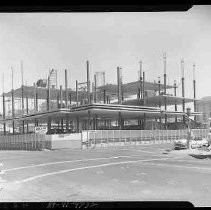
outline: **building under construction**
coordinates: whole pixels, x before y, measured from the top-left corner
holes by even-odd
[[[39,80],[32,86],[24,86],[22,80],[22,86],[14,90],[12,85],[11,91],[2,94],[3,109],[3,113],[1,121],[3,135],[20,133],[24,134],[34,132],[36,127],[42,126],[47,128],[47,134],[64,133],[78,133],[84,130],[150,130],[157,129],[161,130],[169,129],[173,130],[186,128],[186,103],[194,103],[194,110],[189,114],[195,118],[191,122],[191,126],[195,128],[199,126],[196,121],[196,115],[201,114],[196,111],[196,81],[193,77],[193,98],[185,98],[184,60],[181,61],[182,76],[181,81],[182,88],[181,95],[177,92],[178,87],[175,81],[173,85],[167,85],[166,76],[166,57],[164,54],[164,74],[158,81],[150,82],[145,80],[145,73],[142,69],[142,62],[140,62],[139,77],[137,81],[126,83],[122,83],[122,69],[118,66],[116,71],[117,79],[117,84],[107,84],[105,80],[105,72],[96,72],[92,81],[90,77],[89,61],[86,62],[86,71],[87,77],[86,81],[76,81],[74,90],[68,87],[67,72],[65,69],[65,87],[57,86],[57,71],[52,69],[49,73],[47,80]],[[181,106],[183,110],[179,111],[178,106]],[[168,91],[173,91],[173,94],[169,94]]]

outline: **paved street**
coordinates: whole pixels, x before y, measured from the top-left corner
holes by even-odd
[[[33,151],[0,151],[0,162],[3,163],[0,183],[1,187],[0,196],[1,201],[95,201],[111,201],[134,200],[138,201],[159,200],[177,200],[190,201],[196,206],[211,206],[211,183],[210,179],[211,171],[211,159],[196,159],[190,156],[176,152],[168,152],[172,148],[172,144],[168,144],[142,145],[138,146],[82,150]]]

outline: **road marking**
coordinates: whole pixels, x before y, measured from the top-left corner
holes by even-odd
[[[150,159],[140,160],[130,161],[126,161],[111,163],[101,164],[90,166],[81,167],[70,169],[57,171],[55,172],[47,173],[39,175],[33,176],[29,178],[17,181],[14,182],[18,184],[27,182],[40,178],[52,175],[60,174],[70,172],[81,170],[95,168],[101,167],[105,167],[113,165],[117,165],[131,163],[145,162],[159,160],[165,160],[173,158],[175,159],[179,157],[170,157],[168,158],[158,158]]]
[[[90,161],[101,160],[110,159],[127,158],[140,157],[143,155],[131,155],[129,156],[115,156],[109,157],[99,158],[85,159],[71,160],[63,161],[53,162],[45,163],[34,165],[25,166],[13,168],[2,170],[2,171],[6,172],[18,170],[30,168],[39,167],[45,166],[58,164],[69,163],[81,162],[86,161]],[[156,156],[158,156],[157,154]]]
[[[133,151],[140,151],[146,153],[158,154],[158,152],[147,151],[138,149],[134,149]]]
[[[149,165],[159,166],[163,166],[167,167],[165,166],[169,167],[182,168],[189,169],[193,169],[206,170],[211,171],[211,168],[200,167],[194,166],[189,166],[175,165],[169,164],[163,163],[165,164],[161,163],[146,163]],[[176,159],[175,161],[177,161]]]

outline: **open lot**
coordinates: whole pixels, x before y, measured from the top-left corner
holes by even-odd
[[[156,144],[127,147],[104,148],[83,150],[32,151],[0,151],[0,162],[4,164],[1,166],[0,183],[1,188],[0,195],[1,202],[13,201],[82,201],[117,201],[130,200],[142,201],[157,200],[161,201],[166,200],[179,200],[192,202],[194,206],[211,206],[211,159],[196,159],[190,156],[176,152],[167,152],[172,148],[172,144],[167,143],[165,144]]]

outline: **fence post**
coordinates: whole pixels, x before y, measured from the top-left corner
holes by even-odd
[[[102,146],[102,129],[101,131],[101,148]]]
[[[120,147],[121,143],[121,130],[119,130],[119,141],[118,142]]]
[[[127,141],[126,131],[125,133],[125,147],[126,145],[126,139]]]
[[[96,130],[95,130],[94,134],[93,138],[94,136],[94,149],[96,146]]]
[[[113,147],[115,142],[114,141],[114,135],[115,131],[113,129]]]
[[[107,147],[109,146],[108,135],[108,131],[110,130],[107,130]]]
[[[129,135],[130,139],[130,146],[131,144],[131,131],[130,129],[130,135],[129,133],[130,137]]]
[[[83,149],[83,135],[81,131],[81,149]],[[50,138],[49,137],[49,139],[50,139]]]

